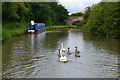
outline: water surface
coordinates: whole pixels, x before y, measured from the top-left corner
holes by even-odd
[[[79,31],[74,29],[68,29],[70,30],[46,31],[45,32],[38,34],[30,35],[28,34],[23,36],[17,37],[5,42],[3,45],[2,49],[3,51],[2,56],[3,78],[117,78],[119,74],[118,73],[119,64],[118,63],[118,43],[119,43],[117,39],[108,38],[86,35]],[[81,57],[80,58],[76,58],[74,54],[70,55],[66,54],[69,62],[65,63],[59,62],[58,51],[61,47],[61,43],[64,43],[64,48],[67,49],[67,47],[70,47],[71,52],[75,52],[75,46],[77,46],[81,53],[80,52]]]

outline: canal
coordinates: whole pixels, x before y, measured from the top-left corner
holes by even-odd
[[[46,31],[39,34],[30,35],[28,34],[21,36],[13,38],[3,43],[2,50],[2,73],[3,78],[116,78],[119,76],[118,69],[120,64],[118,64],[118,43],[119,43],[117,39],[101,37],[93,36],[84,34],[77,29],[69,29],[67,30],[66,30]],[[66,54],[68,61],[67,63],[63,63],[59,61],[58,53],[58,49],[61,49],[61,43],[64,43],[64,47],[66,50],[69,46],[70,47],[70,51],[74,53],[76,45],[80,51],[80,53],[81,57],[77,57],[76,58],[74,54],[68,55]]]

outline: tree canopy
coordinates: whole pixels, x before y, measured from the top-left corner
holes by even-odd
[[[68,16],[71,17],[81,16],[81,17],[85,15],[79,12],[76,13],[72,13],[72,14]]]
[[[119,24],[120,20],[120,13],[119,15],[120,11],[120,2],[111,2],[113,3],[109,2],[102,2],[100,3],[87,8],[87,14],[85,15],[86,23],[84,27],[83,26],[84,31],[88,32],[92,34],[97,35],[109,36],[120,37],[120,28]]]
[[[34,20],[36,22],[43,22],[47,24],[48,25],[60,25],[65,24],[65,21],[68,17],[68,13],[67,9],[66,9],[61,5],[56,2],[3,2],[2,5],[2,17],[3,22],[17,22],[15,21],[20,22],[30,22],[30,20]]]

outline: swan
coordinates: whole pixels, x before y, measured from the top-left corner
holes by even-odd
[[[63,52],[67,52],[66,51],[63,47],[64,43],[61,43],[61,47],[62,47],[61,51]]]
[[[59,58],[60,62],[67,62],[68,61],[66,56],[61,53],[62,51],[61,49],[60,52],[60,60]]]
[[[71,55],[73,53],[70,52],[70,48],[68,46],[67,50],[67,54]]]
[[[75,57],[80,57],[80,51],[76,50],[79,48],[75,47],[76,48],[75,51]]]

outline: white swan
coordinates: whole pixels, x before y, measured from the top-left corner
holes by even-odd
[[[65,43],[61,43],[61,47],[62,47],[61,51],[64,52],[65,52],[67,51],[63,48],[64,44]]]
[[[66,56],[61,53],[62,51],[61,49],[60,52],[60,60],[59,58],[60,62],[67,62],[68,61]]]

